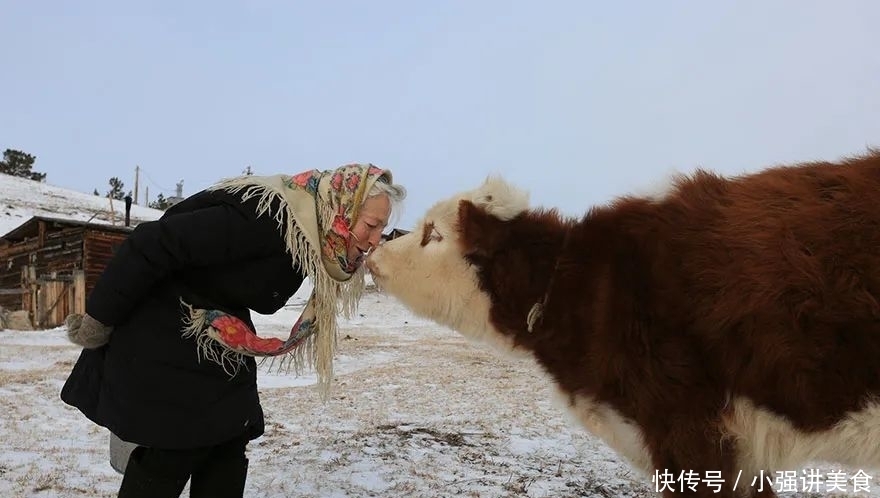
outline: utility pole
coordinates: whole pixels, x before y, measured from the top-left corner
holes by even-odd
[[[149,207],[149,187],[148,184],[145,188],[145,200],[144,205],[148,207]]]
[[[138,186],[139,188],[139,165],[136,165],[135,172],[134,193],[134,203],[137,204],[139,203]]]

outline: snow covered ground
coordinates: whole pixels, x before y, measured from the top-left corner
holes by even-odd
[[[652,479],[639,477],[605,445],[568,421],[552,402],[549,387],[530,362],[507,359],[448,330],[412,316],[390,297],[369,292],[361,303],[358,319],[342,321],[334,393],[327,405],[321,403],[314,388],[314,377],[260,371],[260,387],[267,419],[266,435],[252,442],[249,450],[250,472],[245,496],[262,497],[652,497]],[[121,478],[108,464],[108,432],[88,422],[79,412],[62,403],[57,394],[80,350],[67,342],[63,328],[46,331],[0,331],[0,497],[114,497]],[[260,333],[283,336],[298,315],[308,291],[305,287],[284,309],[271,316],[255,315]],[[789,497],[850,496],[830,493],[828,482],[815,488],[819,493],[804,493],[799,480],[780,495]],[[880,497],[880,483],[874,483],[874,473],[868,469],[870,493],[852,495]],[[830,476],[835,467],[798,468],[799,473],[812,470]],[[849,480],[858,469],[842,469]],[[842,483],[851,492],[852,480]]]
[[[109,198],[75,191],[60,187],[0,173],[0,236],[4,235],[36,215],[106,224],[124,225],[125,216],[125,204],[123,200],[113,200],[111,205]],[[156,219],[162,215],[162,211],[138,205],[131,205],[131,217],[133,225],[140,221]]]

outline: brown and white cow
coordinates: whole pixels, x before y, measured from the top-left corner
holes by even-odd
[[[794,471],[802,478],[806,461],[825,461],[867,470],[880,468],[880,150],[834,163],[817,162],[771,167],[757,173],[727,178],[703,170],[676,178],[665,197],[622,197],[604,206],[593,207],[581,219],[566,219],[553,209],[529,208],[527,193],[493,176],[477,188],[433,205],[413,232],[383,244],[370,255],[367,264],[377,285],[415,312],[468,336],[511,351],[533,355],[557,388],[568,408],[586,427],[649,476],[697,476],[700,481],[694,492],[675,480],[676,493],[665,490],[663,496],[775,496],[769,482],[762,488],[752,478]],[[725,483],[718,493],[704,481],[719,474]]]

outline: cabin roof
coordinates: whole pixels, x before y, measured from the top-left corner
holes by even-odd
[[[44,221],[54,228],[79,226],[107,232],[128,233],[132,231],[134,227],[121,225],[113,225],[105,223],[95,223],[86,221],[56,217],[42,216],[33,216],[17,227],[10,231],[0,237],[0,245],[14,243],[22,241],[30,237],[36,237],[39,233],[39,221]]]

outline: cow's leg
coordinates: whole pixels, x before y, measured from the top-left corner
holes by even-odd
[[[676,423],[665,426],[663,431],[651,431],[657,436],[648,438],[654,465],[661,473],[665,471],[668,478],[674,478],[673,489],[663,489],[662,494],[664,498],[673,498],[685,496],[697,498],[775,498],[776,495],[769,482],[752,484],[752,477],[736,471],[736,446],[734,441],[724,438],[719,430],[719,422],[709,419],[702,421],[695,420],[691,413],[690,417],[671,417]],[[720,487],[710,484],[710,478],[720,475],[722,481]]]

